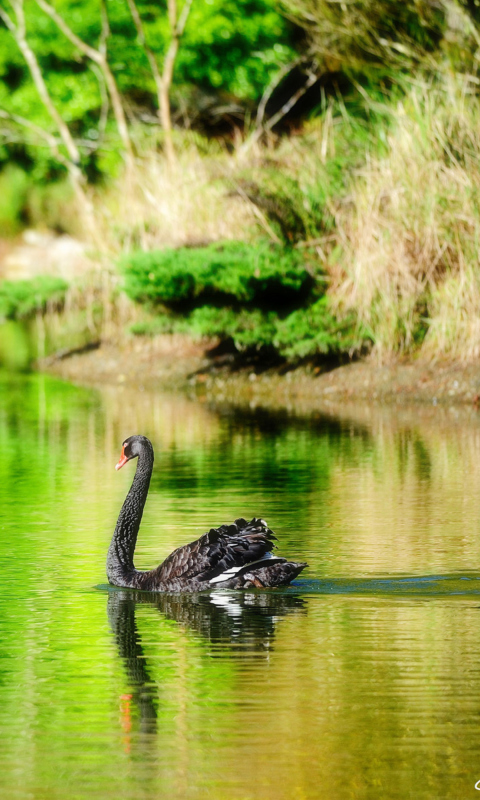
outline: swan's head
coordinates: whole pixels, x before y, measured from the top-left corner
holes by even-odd
[[[115,467],[117,471],[130,460],[139,456],[146,451],[149,451],[153,455],[153,448],[150,441],[147,437],[139,435],[135,435],[126,439],[123,443],[120,458]]]

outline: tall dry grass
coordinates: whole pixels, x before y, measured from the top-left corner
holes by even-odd
[[[435,83],[414,85],[404,100],[391,110],[392,119],[387,156],[367,157],[365,166],[356,174],[348,200],[338,206],[336,216],[337,236],[342,249],[341,258],[331,267],[332,295],[341,310],[355,310],[372,337],[375,355],[384,359],[396,354],[418,350],[426,357],[469,360],[480,355],[480,271],[479,266],[480,213],[480,103],[477,94],[479,86],[470,79],[449,76]]]
[[[146,249],[207,243],[221,239],[242,238],[251,227],[254,218],[251,206],[235,189],[232,159],[224,148],[214,142],[210,143],[187,132],[179,143],[177,160],[170,166],[163,155],[147,142],[140,143],[132,179],[123,174],[105,190],[98,191],[93,200],[96,211],[95,216],[103,249],[115,254],[137,248]]]

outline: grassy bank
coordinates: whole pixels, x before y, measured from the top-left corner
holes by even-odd
[[[480,230],[480,147],[478,140],[480,106],[475,79],[446,72],[430,82],[415,80],[404,92],[373,99],[364,93],[362,112],[336,99],[326,103],[323,112],[294,136],[272,138],[249,146],[242,140],[232,151],[189,133],[178,139],[178,162],[170,168],[144,132],[138,142],[136,172],[91,193],[96,227],[93,257],[102,267],[84,292],[78,285],[68,291],[77,299],[65,307],[82,312],[83,328],[93,336],[148,335],[169,331],[232,344],[237,351],[266,349],[292,361],[342,354],[350,357],[371,352],[383,362],[397,355],[470,361],[480,354],[480,274],[477,254]]]
[[[403,96],[380,103],[366,98],[367,120],[342,104],[333,102],[298,135],[246,151],[200,155],[187,149],[176,174],[165,175],[159,183],[149,163],[147,179],[143,177],[131,191],[137,198],[137,216],[134,220],[124,187],[118,193],[129,212],[119,209],[117,225],[128,233],[112,242],[114,249],[130,252],[137,249],[157,250],[166,245],[183,246],[227,239],[242,240],[256,246],[260,240],[294,254],[315,279],[314,295],[328,305],[328,315],[312,311],[312,297],[299,303],[297,316],[279,349],[292,358],[335,350],[334,335],[326,345],[321,332],[347,325],[348,332],[343,349],[351,355],[371,350],[381,361],[399,354],[466,360],[476,358],[480,351],[480,297],[478,253],[480,226],[480,149],[477,135],[480,113],[476,82],[468,78],[447,74],[429,82],[415,82]],[[178,307],[188,328],[188,309],[180,303]],[[225,272],[236,275],[236,267],[226,261]],[[156,300],[170,303],[160,287]],[[266,339],[258,324],[258,345]],[[201,327],[192,323],[192,333],[202,333]],[[228,335],[228,325],[213,332]]]

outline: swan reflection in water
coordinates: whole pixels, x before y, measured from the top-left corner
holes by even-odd
[[[107,608],[110,625],[116,640],[119,655],[124,663],[131,693],[123,699],[136,705],[140,718],[140,732],[153,733],[156,729],[158,702],[158,686],[151,678],[143,650],[141,638],[136,623],[136,604],[147,605],[157,609],[165,619],[174,621],[198,634],[211,645],[208,657],[223,657],[230,652],[236,661],[244,657],[267,660],[272,647],[279,618],[294,613],[306,613],[305,601],[300,597],[292,594],[262,593],[244,592],[240,593],[216,591],[210,594],[192,594],[186,595],[137,592],[129,590],[109,590]],[[128,704],[126,712],[130,724],[130,709]]]

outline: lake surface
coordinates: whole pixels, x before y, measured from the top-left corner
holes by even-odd
[[[473,411],[332,408],[302,417],[253,409],[241,411],[119,387],[99,390],[74,387],[43,376],[2,375],[0,385],[0,797],[12,800],[151,800],[161,798],[252,800],[378,798],[462,800],[479,796],[474,785],[480,778],[480,417]],[[310,563],[293,587],[278,591],[216,592],[191,596],[158,596],[113,589],[105,584],[105,557],[115,520],[133,475],[133,464],[115,472],[123,438],[134,433],[148,434],[156,449],[155,470],[137,548],[137,568],[156,566],[172,549],[239,515],[265,517],[279,536],[281,554]]]

